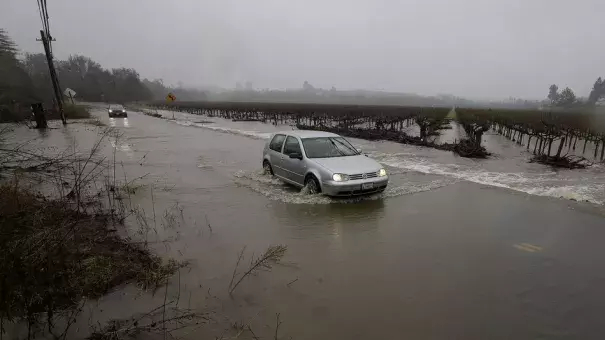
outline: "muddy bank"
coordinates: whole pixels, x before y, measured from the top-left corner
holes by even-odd
[[[109,135],[118,138],[112,129],[105,129],[89,135],[93,146],[86,154],[75,148],[52,153],[33,147],[6,138],[10,129],[25,130],[27,126],[3,126],[0,149],[0,223],[1,227],[0,246],[3,250],[0,257],[0,332],[14,338],[36,339],[51,336],[57,339],[69,338],[71,328],[78,318],[87,300],[95,300],[125,284],[133,284],[144,291],[152,291],[167,283],[167,279],[187,263],[168,259],[164,260],[150,250],[147,235],[151,230],[144,212],[132,206],[127,211],[124,200],[138,189],[130,182],[118,180],[115,176],[117,163],[109,163],[99,151],[104,147]],[[123,234],[124,220],[130,216],[135,216],[140,237],[134,240]],[[171,217],[165,213],[164,219]]]
[[[60,199],[50,199],[14,183],[0,185],[0,222],[2,226],[2,255],[0,259],[4,295],[1,313],[3,318],[21,318],[70,308],[85,298],[97,298],[125,283],[133,282],[145,289],[157,287],[179,267],[173,260],[164,265],[161,260],[141,244],[119,237],[115,228],[109,224],[109,216],[93,215],[71,209],[71,202]]]

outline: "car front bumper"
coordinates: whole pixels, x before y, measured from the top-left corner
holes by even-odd
[[[340,182],[332,181],[326,181],[322,182],[322,193],[329,196],[351,196],[371,194],[384,191],[388,184],[388,176],[361,180],[356,180]],[[364,188],[364,183],[366,185],[371,184],[371,188]]]

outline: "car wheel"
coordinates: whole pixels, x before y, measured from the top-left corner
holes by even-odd
[[[263,163],[263,166],[264,174],[267,174],[274,175],[272,168],[269,162],[265,160]]]
[[[305,187],[308,193],[311,194],[316,194],[321,193],[321,188],[318,181],[314,176],[310,175],[305,180]]]

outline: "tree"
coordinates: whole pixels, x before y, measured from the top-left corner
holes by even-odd
[[[0,29],[0,106],[6,109],[12,110],[12,106],[16,103],[24,103],[28,104],[38,100],[31,79],[25,71],[16,56],[18,51],[15,43],[4,29]]]
[[[556,106],[565,107],[570,107],[577,103],[577,99],[575,93],[568,87],[566,87],[560,94],[556,104]]]
[[[16,59],[16,55],[17,51],[16,45],[13,40],[9,37],[7,32],[4,29],[0,28],[0,57],[9,57],[13,59]]]
[[[304,81],[303,86],[303,90],[308,91],[312,91],[316,89],[307,81]]]
[[[137,71],[131,68],[118,68],[110,70],[103,69],[101,65],[97,62],[88,57],[79,55],[72,55],[65,61],[58,62],[57,71],[60,79],[63,86],[73,89],[77,94],[77,96],[85,100],[94,101],[122,102],[153,99],[153,95],[150,89],[143,84]]]
[[[588,105],[593,106],[598,102],[600,98],[605,97],[605,81],[603,81],[601,77],[599,77],[593,86],[593,88],[590,93],[587,103]]]
[[[146,80],[142,81],[137,71],[131,68],[117,68],[110,70],[105,69],[97,62],[88,57],[80,55],[72,55],[67,60],[57,61],[55,65],[59,79],[64,88],[71,88],[77,93],[77,97],[87,101],[123,102],[156,99],[163,99],[169,92],[173,92],[181,100],[195,100],[206,99],[206,94],[202,91],[193,89],[171,88],[166,88],[161,80],[150,81]],[[12,111],[15,103],[28,104],[41,101],[51,103],[53,91],[48,70],[47,60],[44,54],[26,54],[22,63],[17,58],[17,47],[4,30],[0,28],[0,109]]]
[[[77,94],[78,97],[91,101],[101,101],[106,100],[111,101],[115,101],[114,96],[115,90],[112,86],[114,81],[110,72],[102,68],[100,64],[88,57],[79,55],[72,55],[66,61],[62,61],[58,63],[57,71],[61,82],[64,87],[73,89]]]
[[[142,82],[144,86],[148,88],[151,92],[153,99],[159,100],[163,99],[167,96],[170,91],[170,90],[165,87],[162,79],[155,79],[153,80],[143,79]]]
[[[558,86],[554,84],[549,87],[549,93],[547,97],[550,101],[551,105],[556,105],[557,101],[558,103],[559,97]]]
[[[36,54],[26,53],[22,63],[23,68],[30,78],[36,93],[43,102],[50,102],[54,99],[53,92],[54,91],[52,86],[46,56],[41,53]]]

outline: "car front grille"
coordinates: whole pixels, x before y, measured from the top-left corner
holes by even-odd
[[[378,172],[369,172],[371,173],[355,174],[349,175],[349,179],[352,180],[358,180],[368,178],[373,178],[378,177]]]
[[[369,189],[350,190],[344,191],[339,191],[336,195],[343,196],[356,195],[373,194],[371,193],[381,192],[385,190],[387,185],[381,185],[383,186],[376,187]]]

